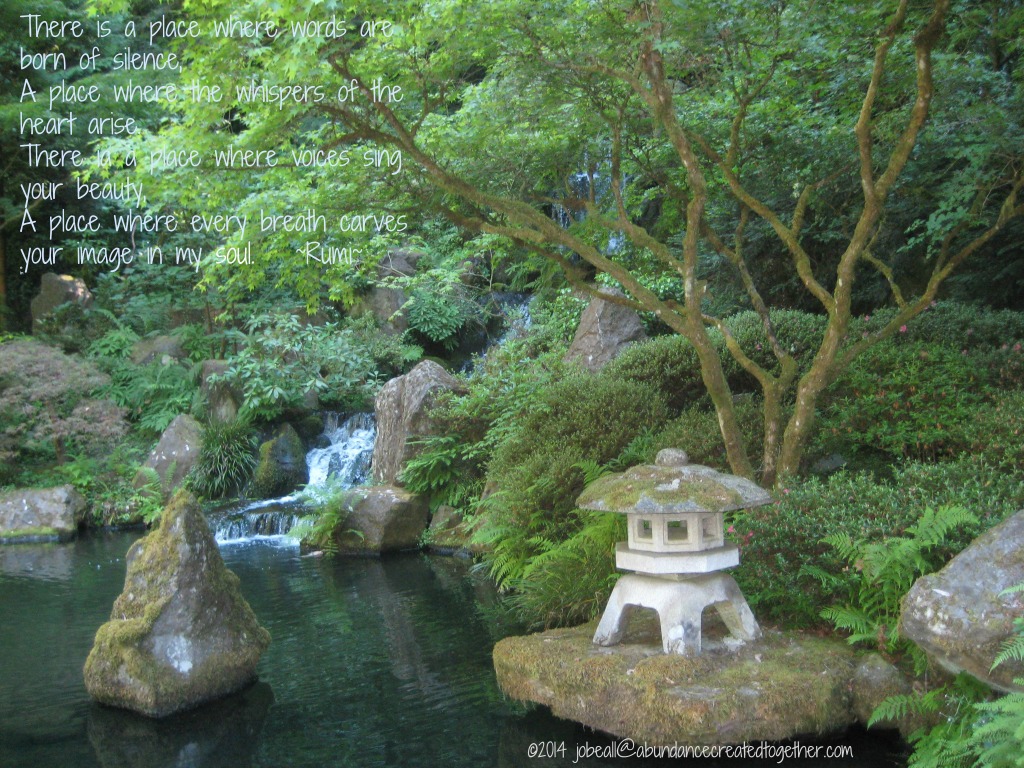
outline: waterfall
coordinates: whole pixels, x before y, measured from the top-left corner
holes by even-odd
[[[332,488],[349,488],[365,482],[369,474],[376,432],[373,413],[357,413],[346,418],[343,414],[327,412],[324,416],[324,430],[306,456],[309,477],[306,490],[323,489],[329,482]],[[259,541],[285,546],[295,546],[298,542],[286,535],[307,511],[301,494],[294,493],[280,498],[230,505],[210,513],[210,524],[219,545],[241,544]]]
[[[533,325],[529,307],[532,298],[531,294],[507,292],[495,292],[490,295],[490,300],[497,309],[498,314],[502,321],[502,330],[500,336],[490,339],[482,350],[475,355],[465,360],[459,369],[461,373],[471,373],[475,367],[484,361],[491,349],[501,346],[510,340],[524,337]]]
[[[324,447],[314,448],[307,453],[306,460],[309,476],[308,486],[323,487],[329,477],[337,478],[336,482],[343,488],[349,488],[364,482],[368,475],[376,433],[374,415],[369,413],[357,413],[342,422],[340,413],[324,413],[324,431],[319,441],[328,443]]]

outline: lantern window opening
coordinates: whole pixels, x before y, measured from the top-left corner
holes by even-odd
[[[653,540],[653,527],[650,519],[638,518],[636,526],[636,539]]]
[[[666,540],[670,542],[684,542],[690,540],[688,524],[686,520],[668,520],[666,523]]]

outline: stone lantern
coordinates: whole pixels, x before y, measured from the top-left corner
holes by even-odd
[[[751,481],[688,462],[686,452],[668,448],[658,453],[655,465],[643,465],[601,478],[587,487],[576,503],[583,509],[623,513],[627,516],[628,540],[616,545],[616,567],[633,572],[623,575],[615,586],[594,637],[594,643],[606,646],[619,643],[633,607],[653,608],[659,615],[664,653],[699,654],[701,649],[701,615],[705,607],[714,606],[732,635],[739,641],[753,640],[760,635],[759,627],[733,578],[721,570],[739,565],[739,548],[724,541],[724,512],[758,506],[772,501],[768,493]]]

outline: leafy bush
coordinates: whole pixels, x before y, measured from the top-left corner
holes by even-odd
[[[980,533],[1024,506],[1024,479],[1021,474],[1011,475],[971,456],[941,464],[907,463],[896,468],[893,479],[882,482],[869,473],[840,472],[825,479],[811,478],[778,490],[777,502],[745,511],[734,519],[735,535],[746,542],[735,575],[749,602],[762,617],[801,627],[819,623],[819,611],[845,598],[846,584],[823,584],[808,574],[806,565],[834,575],[849,575],[848,564],[821,540],[827,535],[846,534],[853,540],[878,541],[886,537],[903,536],[928,507],[958,505],[970,511],[980,522],[957,531],[936,556],[948,560]]]
[[[685,450],[693,463],[706,465],[729,472],[725,446],[715,412],[699,406],[693,406],[665,425],[653,438],[651,451],[646,460],[651,461],[659,450],[666,448],[679,448]],[[750,395],[737,399],[736,413],[749,453],[755,456],[760,455],[763,438],[762,412],[759,401]]]
[[[870,349],[856,360],[837,385],[821,419],[821,428],[826,438],[837,439],[857,450],[883,452],[895,458],[938,459],[957,455],[966,446],[956,439],[964,424],[969,423],[983,400],[977,371],[964,356],[948,348],[931,343],[893,344],[882,343]]]
[[[16,340],[0,344],[0,460],[10,461],[28,454],[53,455],[60,464],[70,452],[97,452],[122,437],[126,430],[123,411],[114,403],[90,396],[107,385],[108,378],[87,360],[65,354],[54,348],[29,340]]]
[[[322,405],[354,410],[364,405],[377,378],[373,362],[365,349],[356,344],[350,331],[339,330],[336,324],[313,325],[303,323],[296,314],[265,314],[252,318],[247,325],[248,334],[245,348],[234,358],[224,378],[242,389],[244,396],[243,410],[256,417],[270,420],[286,409],[300,407],[311,392],[318,395]]]
[[[997,349],[1005,345],[1011,346],[1018,341],[1024,341],[1024,313],[1007,310],[993,310],[983,306],[953,301],[942,301],[934,304],[906,325],[906,331],[896,336],[896,343],[934,343],[956,350]],[[852,328],[853,335],[883,327],[895,315],[896,309],[881,309],[857,321]]]
[[[1010,473],[1019,474],[1024,466],[1024,390],[994,393],[990,402],[974,410],[970,418],[958,425],[957,440],[963,444],[965,452],[982,459],[993,466]]]
[[[701,376],[700,366],[695,349],[686,338],[676,334],[672,334],[631,345],[624,350],[603,369],[602,374],[610,378],[643,383],[656,389],[662,396],[671,412],[677,413],[706,398],[706,392]]]
[[[773,310],[770,315],[775,333],[781,347],[794,356],[801,371],[810,367],[811,362],[821,343],[826,323],[826,317],[795,310]],[[726,325],[745,353],[754,361],[771,371],[778,372],[778,364],[767,337],[761,317],[755,311],[744,311],[726,319]],[[752,391],[758,386],[727,351],[723,351],[723,367],[735,391]]]
[[[189,478],[189,486],[199,494],[208,498],[219,498],[238,491],[248,479],[256,463],[255,455],[257,436],[250,423],[244,417],[225,423],[210,423],[203,428],[201,448]]]
[[[488,481],[498,489],[481,503],[485,520],[478,539],[494,547],[486,560],[492,574],[501,587],[529,588],[530,580],[525,578],[532,560],[580,531],[581,522],[575,511],[575,500],[585,485],[579,463],[589,461],[605,464],[613,459],[643,431],[663,423],[667,410],[657,391],[648,385],[581,374],[551,385],[541,393],[535,405],[510,423],[489,464]]]

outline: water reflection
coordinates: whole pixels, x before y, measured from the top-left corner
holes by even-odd
[[[63,581],[71,578],[74,566],[74,547],[56,543],[22,544],[0,545],[0,573],[13,577],[22,577],[50,581]]]
[[[253,765],[260,733],[274,699],[271,686],[258,681],[244,691],[191,711],[160,720],[151,719],[128,712],[95,705],[89,712],[87,727],[88,738],[94,750],[99,764],[105,768],[203,768],[214,765],[233,765],[242,768]]]

